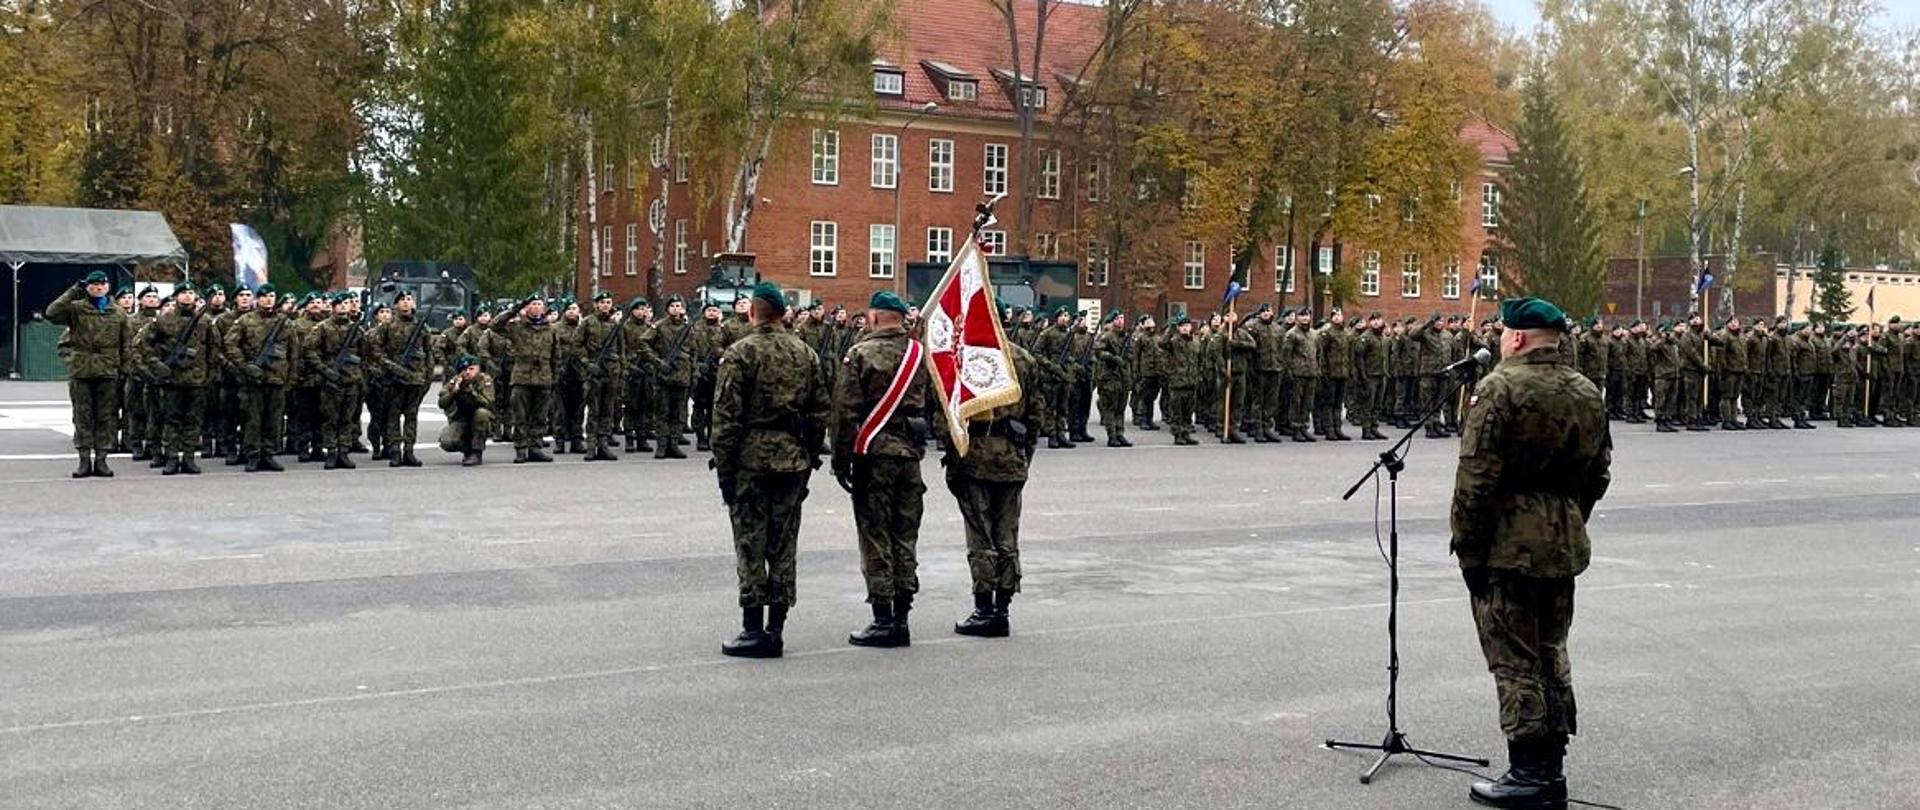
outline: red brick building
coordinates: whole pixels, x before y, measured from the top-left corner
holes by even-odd
[[[759,272],[806,300],[861,304],[874,289],[901,286],[908,262],[944,262],[966,234],[976,202],[998,191],[1016,195],[1022,184],[1016,104],[1040,108],[1032,234],[1024,240],[1014,233],[1010,204],[1002,206],[1002,225],[985,233],[990,246],[1026,244],[1031,258],[1082,261],[1090,249],[1081,235],[1092,214],[1083,171],[1066,151],[1047,142],[1048,120],[1063,109],[1072,81],[1098,44],[1104,11],[1095,5],[1061,4],[1052,13],[1041,75],[1025,75],[1012,66],[1003,23],[990,5],[979,0],[901,0],[899,42],[883,47],[873,67],[874,115],[868,119],[825,122],[800,119],[783,123],[762,178],[744,249],[756,255]],[[1497,194],[1490,185],[1505,163],[1513,139],[1492,126],[1475,122],[1461,133],[1483,156],[1483,174],[1463,179],[1459,200],[1464,228],[1458,257],[1386,256],[1346,246],[1300,244],[1269,247],[1250,275],[1245,301],[1304,302],[1310,273],[1332,261],[1361,273],[1361,296],[1348,306],[1406,315],[1464,308],[1474,274],[1498,275],[1498,265],[1485,248],[1497,227]],[[630,173],[607,161],[619,182],[600,190],[600,286],[620,295],[688,293],[705,281],[709,257],[724,246],[721,205],[695,212],[685,185],[676,185],[666,207],[665,246],[658,290],[648,289],[655,247],[643,209],[659,192],[660,171],[674,171],[674,161],[662,159],[659,170],[641,162]],[[1210,311],[1221,300],[1228,278],[1228,245],[1188,244],[1189,260],[1169,266],[1161,295],[1127,301],[1131,307]],[[1115,299],[1103,266],[1081,262],[1079,295],[1087,299]],[[593,233],[582,227],[579,288],[593,289]],[[1032,20],[1031,2],[1023,2],[1022,19]]]

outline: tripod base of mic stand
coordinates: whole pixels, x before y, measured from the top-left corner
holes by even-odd
[[[1377,773],[1392,756],[1403,754],[1419,757],[1473,764],[1484,768],[1491,763],[1486,759],[1423,750],[1412,747],[1403,732],[1395,730],[1388,733],[1381,743],[1377,744],[1338,741],[1330,739],[1323,744],[1328,749],[1350,749],[1380,751],[1380,756],[1358,779],[1363,784],[1370,784]]]

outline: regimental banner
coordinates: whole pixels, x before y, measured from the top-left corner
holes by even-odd
[[[1022,390],[1002,327],[989,278],[989,266],[976,234],[962,245],[924,308],[926,363],[956,451],[964,457],[969,447],[968,422],[977,415],[1020,401]]]
[[[251,226],[236,223],[230,225],[234,258],[235,277],[234,282],[237,288],[255,289],[269,280],[268,252],[263,240]]]

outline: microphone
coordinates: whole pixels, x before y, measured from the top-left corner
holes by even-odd
[[[1488,364],[1492,359],[1491,353],[1485,348],[1480,348],[1471,356],[1447,366],[1433,376],[1446,376],[1458,371],[1476,368]]]

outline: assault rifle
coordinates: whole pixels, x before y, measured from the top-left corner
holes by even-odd
[[[604,339],[594,363],[594,367],[598,373],[604,376],[608,375],[607,363],[610,351],[618,339],[624,349],[624,341],[622,337],[624,326],[617,320],[609,320],[610,328],[608,336]]]
[[[424,331],[434,312],[437,307],[430,307],[425,317],[416,318],[414,325],[410,331],[398,359],[398,363],[404,370],[411,372],[421,350],[421,341]]]
[[[689,317],[686,324],[668,348],[666,355],[662,360],[661,373],[663,377],[669,376],[676,370],[683,352],[683,344],[697,323]]]
[[[264,372],[272,365],[279,342],[279,336],[290,317],[282,315],[269,330],[259,353],[253,361],[253,365]]]
[[[163,363],[169,371],[177,369],[180,364],[191,358],[194,354],[195,350],[188,345],[200,319],[205,311],[205,307],[197,308],[195,313],[187,322],[184,328],[176,337],[163,359]]]

